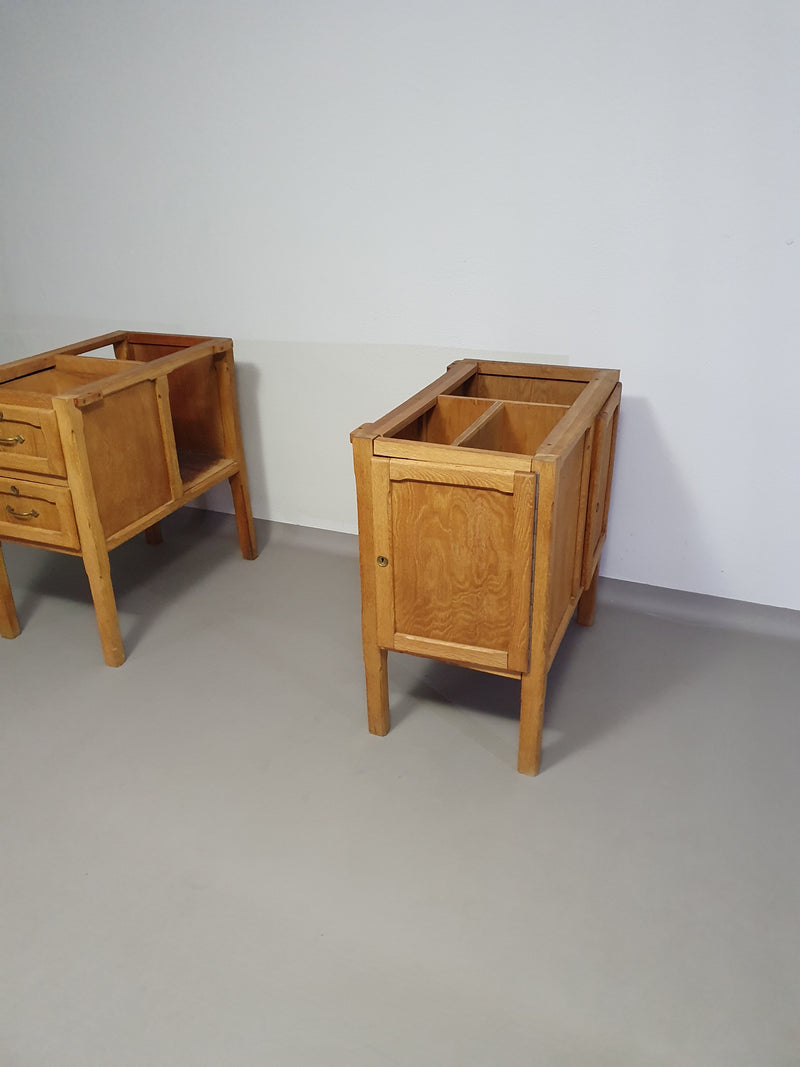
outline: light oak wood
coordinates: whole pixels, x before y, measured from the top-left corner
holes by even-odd
[[[451,640],[436,640],[399,632],[393,635],[393,647],[395,651],[408,652],[417,655],[443,659],[452,662],[456,659],[459,663],[473,667],[478,666],[490,667],[499,670],[508,670],[508,653],[505,651],[459,643]]]
[[[610,500],[611,474],[613,467],[621,392],[621,386],[617,385],[596,419],[595,428],[596,443],[593,451],[588,508],[587,531],[584,551],[583,572],[584,585],[592,581],[592,575],[597,575],[600,555],[606,536]]]
[[[249,488],[242,439],[232,350],[227,350],[221,359],[216,359],[214,364],[218,381],[222,427],[222,446],[225,454],[235,457],[237,468],[228,478],[231,491],[241,552],[244,558],[252,560],[257,557],[258,551],[249,493]]]
[[[20,632],[19,624],[1,545],[0,546],[0,636],[7,639],[12,639],[18,636]]]
[[[75,517],[80,537],[81,554],[90,586],[104,658],[108,666],[119,666],[125,661],[125,652],[120,630],[111,576],[108,550],[97,500],[93,491],[92,474],[82,420],[79,412],[67,399],[59,397],[54,399],[75,507]]]
[[[373,512],[372,441],[355,430],[352,440],[356,481],[359,534],[358,538],[362,602],[361,616],[362,626],[362,643],[365,669],[368,724],[370,732],[379,736],[387,735],[390,727],[390,716],[388,690],[387,651],[379,646],[377,612],[377,573],[375,545],[375,524]]]
[[[7,539],[46,546],[58,546],[77,549],[79,542],[73,507],[72,494],[66,486],[35,482],[28,479],[0,477],[0,539]]]
[[[460,434],[451,441],[453,446],[470,447],[484,450],[501,451],[503,422],[505,407],[500,401],[489,402],[488,408],[481,413],[471,424],[464,428]]]
[[[479,465],[483,467],[509,471],[531,471],[531,457],[508,454],[469,447],[455,447],[402,440],[383,437],[374,438],[373,447],[374,455],[391,458],[420,460],[448,464]]]
[[[443,485],[463,485],[479,488],[493,489],[505,493],[513,492],[515,481],[515,472],[481,468],[481,467],[455,464],[427,463],[410,460],[389,460],[389,475],[392,481],[413,481],[437,483]]]
[[[594,573],[587,587],[579,599],[576,616],[576,620],[580,625],[587,626],[593,625],[595,613],[599,575],[599,564]]]
[[[599,558],[606,528],[620,390],[617,371],[486,361],[456,361],[443,376],[376,422],[366,424],[351,434],[357,488],[362,599],[362,622],[369,728],[381,735],[389,730],[387,651],[426,656],[521,680],[518,770],[531,775],[540,770],[547,673],[572,616],[589,625],[594,616]]]
[[[0,367],[0,538],[82,557],[92,593],[105,661],[115,667],[125,660],[111,577],[109,551],[143,531],[149,544],[161,544],[160,520],[221,481],[230,482],[242,556],[252,560],[257,553],[236,395],[232,345],[230,339],[118,331]],[[16,636],[18,627],[5,567],[0,574],[0,625],[3,636]],[[88,354],[100,349],[113,351],[114,357]]]
[[[395,436],[399,439],[405,439],[449,445],[465,430],[473,425],[476,419],[492,406],[492,402],[484,399],[445,394],[441,394],[436,398],[435,403],[406,425]]]
[[[0,467],[35,474],[51,474],[64,477],[66,472],[55,415],[52,410],[6,403],[5,398],[9,393],[9,386],[4,386],[2,392],[3,399],[0,403]]]
[[[373,424],[359,428],[371,437],[386,436],[397,436],[409,424],[434,405],[439,396],[452,393],[475,373],[478,364],[473,361],[457,361],[442,376]]]

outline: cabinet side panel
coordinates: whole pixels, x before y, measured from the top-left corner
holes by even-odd
[[[405,481],[391,483],[391,499],[394,583],[395,629],[399,633],[482,648],[508,650],[511,634],[510,604],[513,588],[514,496],[492,489]]]
[[[146,380],[105,398],[101,403],[83,409],[82,414],[87,452],[98,510],[105,535],[108,537],[169,502],[172,498],[164,441],[162,435],[155,384]]]
[[[584,552],[583,584],[588,585],[599,562],[599,557],[606,534],[616,432],[621,392],[619,384],[599,414],[596,422],[587,523],[586,542]]]
[[[524,378],[478,373],[463,388],[465,395],[495,399],[533,403],[572,404],[585,388],[586,382],[540,378]]]
[[[573,446],[561,465],[557,478],[554,504],[551,555],[551,607],[549,640],[557,639],[564,626],[564,618],[574,607],[580,592],[580,565],[582,561],[586,502],[590,456],[587,446],[588,431]]]

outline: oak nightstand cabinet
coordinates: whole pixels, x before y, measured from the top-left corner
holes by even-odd
[[[236,399],[232,340],[221,338],[116,332],[0,366],[0,540],[23,543],[82,557],[91,588],[105,660],[112,667],[125,660],[110,573],[108,552],[142,531],[151,543],[160,542],[159,520],[226,478],[231,486],[242,556],[253,560],[257,553]],[[0,634],[10,639],[18,635],[19,626],[6,570],[0,550]],[[86,355],[100,349],[113,349],[113,357]]]
[[[575,609],[579,624],[593,623],[600,555],[605,538],[621,388],[617,371],[486,361],[461,361],[452,364],[443,376],[377,422],[361,426],[351,434],[357,487],[363,635],[369,729],[382,736],[390,729],[387,677],[387,649],[426,656],[521,681],[521,711],[518,770],[531,775],[539,771],[547,673]]]

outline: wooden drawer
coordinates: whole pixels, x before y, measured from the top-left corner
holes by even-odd
[[[3,477],[0,481],[0,541],[4,538],[76,549],[79,545],[71,494],[68,488],[56,485],[20,480],[13,480]]]
[[[51,409],[8,405],[0,397],[0,468],[60,476],[66,476],[64,460],[55,414]]]

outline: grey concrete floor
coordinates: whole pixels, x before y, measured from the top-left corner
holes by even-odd
[[[800,848],[796,821],[800,803],[800,627],[797,616],[604,582],[595,627],[570,629],[551,672],[542,774],[533,780],[516,774],[517,684],[411,657],[389,657],[393,731],[380,740],[366,730],[360,648],[358,572],[354,538],[260,523],[261,556],[254,563],[241,560],[231,518],[188,508],[167,522],[162,547],[132,541],[112,554],[112,566],[129,661],[117,670],[104,667],[81,561],[16,546],[4,547],[24,633],[0,644],[0,1064],[4,1067],[394,1067],[400,1065],[783,1067],[800,1064]]]

